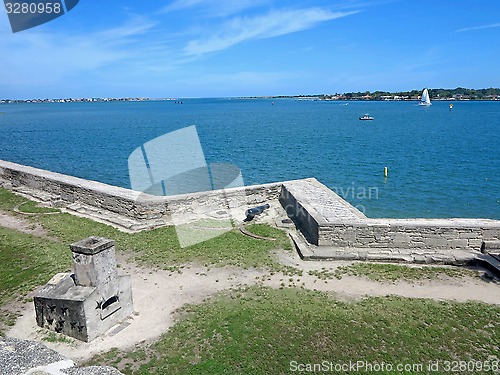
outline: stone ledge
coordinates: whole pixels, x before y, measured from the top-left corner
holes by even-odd
[[[378,249],[379,253],[386,249],[435,250],[480,250],[483,241],[500,241],[500,221],[483,219],[373,219],[369,218],[314,178],[165,197],[152,196],[126,189],[0,160],[0,185],[62,208],[68,212],[112,225],[122,230],[133,232],[169,225],[189,223],[204,218],[213,218],[213,212],[236,212],[277,198],[310,244],[340,248]]]
[[[351,260],[382,262],[400,263],[440,264],[462,266],[475,264],[480,253],[476,251],[453,250],[447,251],[442,251],[414,252],[408,251],[402,252],[398,249],[386,249],[378,251],[374,249],[341,247],[318,246],[310,244],[299,233],[290,233],[290,236],[301,259],[306,261],[321,260]]]

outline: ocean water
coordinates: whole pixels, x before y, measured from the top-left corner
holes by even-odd
[[[0,159],[6,160],[124,187],[130,188],[127,159],[133,150],[154,138],[190,125],[196,125],[207,163],[232,163],[240,168],[246,185],[310,177],[315,177],[371,217],[470,217],[500,219],[500,102],[456,102],[450,112],[448,102],[434,102],[431,107],[423,108],[411,102],[340,102],[257,99],[253,100],[230,99],[184,99],[182,105],[171,101],[145,102],[9,104],[0,106]],[[358,117],[366,113],[373,115],[375,121],[359,121]],[[388,179],[383,176],[384,166],[388,168]]]

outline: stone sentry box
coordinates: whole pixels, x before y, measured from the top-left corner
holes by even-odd
[[[74,273],[61,273],[54,276],[39,292],[34,298],[37,326],[48,328],[83,341],[88,342],[103,334],[112,327],[133,313],[133,305],[130,275],[118,275],[116,264],[114,241],[109,239],[98,237],[90,237],[70,245],[74,264]]]

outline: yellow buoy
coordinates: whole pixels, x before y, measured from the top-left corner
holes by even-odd
[[[388,175],[388,167],[384,167],[384,177],[386,177],[387,179]]]

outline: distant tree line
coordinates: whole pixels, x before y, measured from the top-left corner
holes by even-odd
[[[409,91],[400,91],[396,92],[378,91],[372,92],[368,91],[362,92],[350,92],[342,94],[337,93],[335,94],[309,95],[325,100],[334,99],[359,100],[382,100],[386,99],[415,100],[421,96],[423,90],[413,90]],[[454,89],[444,89],[440,88],[434,89],[428,89],[431,99],[451,99],[453,98],[459,100],[489,100],[500,99],[500,88],[470,89],[459,87]]]

